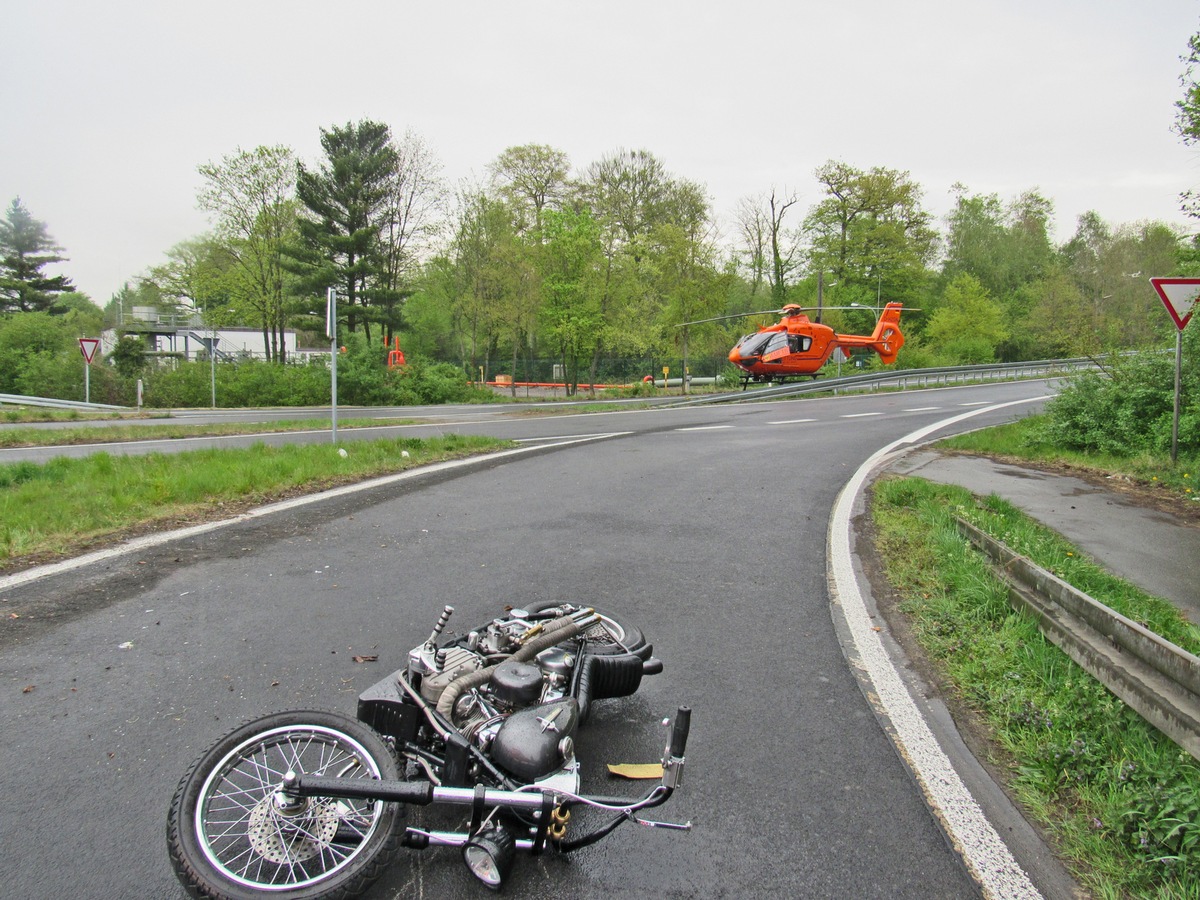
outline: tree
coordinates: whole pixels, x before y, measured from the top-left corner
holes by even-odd
[[[937,245],[937,235],[930,224],[930,215],[921,207],[921,190],[908,173],[876,166],[865,172],[841,162],[830,161],[817,169],[816,176],[828,195],[809,212],[804,225],[811,238],[810,269],[828,273],[839,283],[839,293],[875,298],[887,294],[887,299],[910,303],[922,296],[928,267]]]
[[[661,314],[668,301],[655,274],[663,260],[664,248],[674,240],[663,241],[663,226],[677,227],[685,239],[696,244],[706,239],[711,226],[708,197],[700,184],[670,177],[661,161],[645,150],[632,151],[620,150],[589,166],[579,187],[578,203],[587,206],[599,228],[604,261],[596,327],[591,330],[592,352],[591,368],[593,385],[601,355],[623,348],[640,353],[661,340]]]
[[[1136,349],[1153,345],[1167,327],[1158,299],[1148,280],[1154,274],[1174,274],[1178,263],[1180,237],[1170,226],[1157,222],[1143,222],[1113,227],[1092,210],[1079,217],[1076,233],[1062,248],[1061,257],[1081,296],[1091,307],[1091,326],[1100,341],[1111,349]]]
[[[619,150],[591,164],[586,171],[580,189],[583,199],[590,207],[596,220],[605,230],[610,254],[623,250],[630,252],[636,260],[641,258],[641,243],[654,224],[663,220],[670,179],[662,162],[645,150]]]
[[[518,341],[528,331],[532,321],[531,303],[536,303],[537,295],[532,278],[532,266],[513,228],[511,207],[478,190],[461,195],[457,229],[452,247],[450,301],[460,342],[460,354],[463,362],[473,373],[481,363],[486,367],[502,333]]]
[[[576,394],[582,362],[593,346],[596,332],[600,330],[604,319],[602,303],[607,265],[601,228],[588,210],[565,209],[560,211],[547,211],[543,223],[543,242],[539,251],[538,261],[544,301],[540,314],[547,336],[553,343],[564,368],[568,393]]]
[[[70,280],[64,275],[48,276],[41,272],[45,266],[65,261],[58,246],[49,235],[47,225],[33,218],[18,196],[12,201],[0,226],[0,311],[51,311],[58,295],[75,290]]]
[[[298,221],[298,240],[288,248],[293,270],[301,276],[299,290],[323,295],[326,287],[335,287],[339,294],[339,309],[346,316],[348,328],[353,333],[361,322],[370,342],[371,301],[393,299],[380,265],[385,255],[381,247],[381,235],[388,221],[398,160],[388,125],[365,120],[321,131],[321,142],[326,158],[315,172],[298,163],[296,191],[306,213]]]
[[[197,168],[205,183],[198,194],[199,206],[215,215],[216,234],[237,269],[236,277],[226,282],[226,288],[240,299],[244,306],[256,313],[269,358],[281,363],[286,360],[286,316],[283,259],[285,245],[295,229],[297,209],[294,193],[296,163],[292,152],[284,146],[260,146],[251,151],[241,151],[225,157],[218,163],[207,163]]]
[[[570,164],[568,154],[547,145],[527,144],[507,148],[488,167],[503,197],[518,214],[518,229],[524,231],[532,228],[536,233],[541,233],[543,209],[559,207],[566,194]]]
[[[751,297],[756,296],[767,279],[767,251],[769,230],[768,217],[764,211],[762,198],[745,197],[739,200],[735,213],[736,226],[740,243],[735,255],[739,269],[748,272],[749,292]]]
[[[1185,64],[1185,70],[1180,79],[1184,92],[1182,99],[1176,102],[1176,115],[1175,128],[1186,146],[1194,146],[1200,142],[1200,82],[1196,77],[1197,69],[1200,64],[1200,32],[1190,37],[1188,44],[1188,53],[1180,58]],[[1180,200],[1183,211],[1193,218],[1200,218],[1200,195],[1193,189],[1181,194]]]
[[[1080,290],[1077,284],[1065,270],[1055,269],[1044,278],[1029,288],[1031,300],[1028,318],[1023,324],[1033,351],[1039,357],[1055,358],[1091,355],[1101,350],[1102,333],[1096,318],[1097,308]]]
[[[440,165],[424,142],[412,132],[407,132],[402,140],[393,144],[396,155],[396,167],[389,182],[381,238],[380,288],[374,298],[384,330],[383,341],[387,345],[401,324],[400,313],[407,298],[411,295],[422,252],[442,229],[441,212],[446,193],[440,174]]]
[[[239,325],[261,312],[259,307],[246,308],[244,297],[248,292],[240,287],[244,274],[239,260],[225,241],[206,235],[180,242],[166,252],[167,261],[151,269],[143,281],[156,287],[161,297],[170,300],[178,309],[201,313],[205,322],[214,327]]]
[[[971,275],[962,274],[956,277],[946,289],[944,303],[933,315],[925,331],[927,341],[955,364],[970,365],[991,362],[996,358],[996,348],[1009,337],[1004,309],[990,297],[979,281]]]

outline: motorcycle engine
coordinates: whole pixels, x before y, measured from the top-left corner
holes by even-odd
[[[495,666],[486,682],[466,688],[455,700],[450,718],[460,733],[511,774],[528,783],[541,780],[566,778],[565,789],[576,790],[578,778],[572,738],[579,719],[579,703],[568,695],[576,654],[554,645],[527,662],[507,658]],[[462,677],[482,669],[495,657],[508,655],[518,650],[531,624],[521,616],[494,620],[487,627],[471,633],[464,641],[436,649],[430,641],[409,653],[409,674],[419,675],[420,694],[428,703],[437,704],[450,684]]]

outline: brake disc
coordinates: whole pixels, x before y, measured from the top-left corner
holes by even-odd
[[[284,815],[276,808],[272,796],[267,796],[256,805],[250,815],[247,836],[254,851],[272,863],[282,864],[306,861],[320,854],[334,839],[340,819],[335,801],[328,799],[310,801],[301,815]]]

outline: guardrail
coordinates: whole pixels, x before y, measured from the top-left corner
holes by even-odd
[[[16,395],[0,394],[0,405],[35,406],[39,407],[86,410],[128,411],[129,407],[95,403],[87,403],[80,401],[74,401]]]
[[[836,378],[822,378],[802,383],[792,383],[746,390],[736,393],[711,395],[680,402],[676,406],[747,402],[806,394],[861,390],[877,390],[882,387],[895,386],[902,390],[988,381],[1051,377],[1087,369],[1099,369],[1099,364],[1091,358],[1074,358],[1013,363],[881,371],[866,374]]]
[[[996,573],[1009,587],[1010,603],[1034,615],[1043,634],[1130,707],[1194,757],[1200,761],[1200,659],[1070,585],[962,519],[957,519],[959,532],[993,561]]]

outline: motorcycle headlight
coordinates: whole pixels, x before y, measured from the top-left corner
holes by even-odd
[[[516,855],[515,839],[504,827],[494,827],[480,832],[469,839],[463,846],[463,858],[471,873],[484,884],[494,890],[498,890],[511,871]]]

